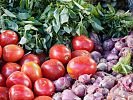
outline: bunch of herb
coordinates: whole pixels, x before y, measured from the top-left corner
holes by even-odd
[[[9,9],[4,9],[6,8],[1,7],[0,26],[1,31],[3,30],[10,29],[18,33],[20,38],[20,42],[19,43],[26,51],[27,52],[32,51],[38,53],[45,51],[47,51],[49,46],[52,46],[47,42],[51,41],[51,38],[49,34],[45,34],[44,30],[43,29],[43,25],[42,23],[38,21],[39,16],[40,15],[35,13],[40,13],[40,9],[38,9],[38,12],[33,10],[31,6],[29,6],[31,2],[24,2],[24,0],[21,0],[19,4],[20,4],[19,6],[15,8],[10,6]]]
[[[107,34],[109,38],[110,37],[119,37],[128,35],[128,33],[133,27],[133,17],[132,17],[130,12],[128,11],[126,12],[122,10],[116,11],[115,8],[111,7],[113,6],[108,5],[108,9],[103,9],[101,5],[99,3],[96,8],[98,13],[100,17],[99,18],[102,24],[102,27],[104,27],[104,30],[101,31],[102,34]]]
[[[85,34],[89,36],[88,31],[87,32],[88,27],[90,27],[89,31],[92,31],[92,29],[96,31],[100,31],[103,30],[103,27],[101,27],[101,23],[99,19],[94,16],[92,12],[93,9],[91,9],[92,6],[95,7],[91,4],[86,4],[85,2],[81,2],[84,0],[79,0],[75,1],[76,0],[60,0],[54,4],[50,4],[45,10],[42,14],[39,21],[44,22],[43,25],[46,31],[46,32],[51,34],[55,41],[53,42],[61,43],[70,44],[72,36],[78,35]]]

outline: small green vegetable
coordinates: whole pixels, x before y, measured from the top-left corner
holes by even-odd
[[[119,62],[115,65],[113,66],[112,70],[118,73],[125,74],[131,73],[132,71],[132,67],[130,66],[131,60],[131,51],[129,51],[126,56],[125,56],[121,59],[119,59]]]

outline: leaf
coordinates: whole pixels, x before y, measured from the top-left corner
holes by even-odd
[[[11,29],[15,31],[18,31],[18,26],[15,22],[8,20],[6,22],[7,28]]]
[[[93,18],[89,21],[91,21],[91,24],[95,31],[100,31],[104,29],[101,25],[101,23],[97,18]]]
[[[24,28],[27,32],[27,30],[32,30],[30,29],[37,31],[38,31],[38,29],[32,25],[30,24],[28,24],[24,26]]]
[[[118,73],[127,74],[131,72],[132,72],[132,67],[130,66],[131,60],[131,54],[132,54],[130,50],[129,50],[126,56],[125,56],[121,59],[119,59],[119,62],[115,65],[112,67],[112,70]]]
[[[65,6],[64,8],[61,12],[60,14],[61,24],[63,24],[67,22],[68,22],[69,19],[68,10]]]
[[[76,14],[73,10],[69,9],[69,14],[71,18],[76,19],[77,18]]]
[[[19,44],[23,45],[27,42],[27,38],[25,38],[24,36],[20,38],[22,39],[19,41]]]
[[[84,8],[79,4],[75,1],[73,1],[76,6],[80,9],[83,10]]]
[[[36,25],[42,25],[42,23],[37,20],[33,20],[35,21],[21,21],[25,24],[29,24]]]
[[[87,32],[87,31],[82,22],[79,22],[78,27],[76,31],[76,33],[79,35],[88,33]]]
[[[55,32],[58,33],[58,32],[60,28],[60,26],[58,26],[55,22],[55,20],[52,20],[52,25]]]
[[[18,13],[17,17],[21,20],[25,20],[29,18],[30,16],[30,14],[28,13]]]
[[[111,5],[107,4],[108,8],[109,8],[110,12],[115,13],[115,10]]]
[[[58,0],[61,2],[71,2],[73,0]]]
[[[36,53],[38,53],[38,54],[43,52],[44,51],[38,48],[36,49]]]
[[[68,33],[72,32],[72,28],[67,26],[65,26],[63,27],[66,32]]]
[[[41,20],[45,19],[46,15],[46,13],[50,11],[51,7],[52,6],[47,6],[44,11],[41,15],[40,20]]]
[[[54,12],[54,17],[56,20],[57,25],[60,26],[59,13],[58,9],[56,7],[56,10]]]
[[[44,37],[42,40],[43,48],[47,49],[46,43],[46,39]]]
[[[32,48],[27,45],[25,45],[25,49],[28,50],[32,50]]]
[[[7,16],[16,18],[16,14],[15,16],[13,13],[6,9],[3,9],[4,12]]]

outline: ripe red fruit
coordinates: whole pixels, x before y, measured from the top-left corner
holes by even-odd
[[[53,82],[48,79],[44,78],[39,78],[41,79],[36,80],[34,84],[34,91],[36,95],[41,96],[52,96],[55,91],[55,88],[53,83],[51,83]]]
[[[62,63],[58,60],[54,59],[51,59],[46,61],[42,64],[41,68],[43,77],[45,77],[51,80],[55,80],[61,77],[65,74],[65,69]]]
[[[21,70],[21,66],[19,64],[15,63],[7,62],[9,63],[7,63],[2,67],[2,71],[1,71],[3,75],[7,78],[11,75],[9,74],[11,74],[16,71],[20,71]]]
[[[3,57],[4,61],[9,62],[15,62],[19,60],[23,57],[24,53],[24,50],[20,47],[16,45],[12,44],[8,45],[6,45],[3,49]]]
[[[79,36],[75,36],[72,41],[72,45],[74,50],[87,50],[89,52],[93,50],[94,46],[94,45],[93,41],[89,38],[83,35]]]
[[[3,47],[10,44],[17,44],[18,42],[18,37],[16,33],[10,30],[6,30],[0,34],[0,45]]]
[[[21,60],[20,59],[20,63],[21,67],[24,63],[32,61],[38,64],[39,65],[40,65],[40,61],[38,57],[36,55],[32,54],[28,54],[24,56],[23,56]]]
[[[52,46],[50,50],[49,57],[52,59],[56,59],[60,61],[64,64],[66,64],[71,58],[71,52],[65,45],[59,44],[54,45],[53,48]]]

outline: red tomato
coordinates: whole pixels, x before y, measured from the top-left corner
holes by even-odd
[[[38,54],[37,55],[39,59],[41,64],[46,60],[46,54],[42,53]]]
[[[21,71],[25,73],[31,80],[33,82],[35,82],[37,79],[42,78],[42,75],[40,66],[34,62],[27,62],[26,64],[25,62],[21,68]]]
[[[51,97],[47,96],[39,96],[34,99],[35,100],[53,100]]]
[[[16,71],[20,71],[21,70],[21,66],[19,64],[15,63],[9,63],[11,62],[7,63],[2,67],[2,73],[7,79],[9,76],[9,75]]]
[[[2,55],[2,48],[0,44],[0,59]]]
[[[16,45],[10,44],[11,45],[6,45],[3,49],[3,59],[8,62],[15,62],[19,60],[23,57],[24,54],[24,50],[20,47]]]
[[[48,79],[44,78],[39,78],[41,79],[36,80],[34,84],[34,91],[36,95],[41,96],[52,96],[55,91],[55,88],[53,83],[51,83],[53,82]]]
[[[0,87],[0,100],[9,100],[8,91],[9,90],[5,87]]]
[[[11,86],[19,84],[24,85],[31,89],[32,88],[32,84],[31,81],[27,75],[22,72],[18,71],[15,72],[14,72],[7,78],[6,82],[6,86],[10,88]]]
[[[34,95],[32,91],[27,87],[23,85],[15,85],[11,87],[9,91],[9,96],[10,100],[33,100],[34,99]]]
[[[42,64],[41,68],[43,76],[44,77],[45,77],[51,80],[55,80],[61,77],[65,74],[65,69],[62,63],[59,61],[55,59],[51,59],[46,61]]]
[[[75,79],[77,79],[80,75],[85,74],[94,74],[96,72],[97,68],[96,66],[97,66],[96,62],[91,58],[87,56],[79,56],[77,57],[76,57],[69,61],[69,63],[67,65],[67,71],[70,76]]]
[[[51,47],[50,51],[49,56],[51,59],[56,59],[60,61],[64,64],[66,64],[71,58],[71,52],[66,46],[61,44],[56,44],[58,45],[53,45],[55,46]]]
[[[20,65],[23,65],[24,63],[32,61],[38,64],[39,65],[40,65],[40,61],[38,57],[36,55],[32,54],[28,54],[24,56],[23,56],[21,60],[20,61]]]
[[[10,44],[17,44],[18,42],[18,37],[16,33],[10,30],[7,30],[3,32],[0,34],[0,45],[3,47]]]
[[[72,52],[72,58],[74,58],[80,56],[87,56],[91,57],[89,52],[85,50],[76,50]]]
[[[6,79],[1,73],[0,75],[0,86],[5,86],[6,85],[5,82],[6,84]]]
[[[89,52],[93,50],[94,46],[94,45],[93,41],[89,38],[83,35],[79,36],[75,36],[72,41],[72,45],[74,50],[87,50]]]

